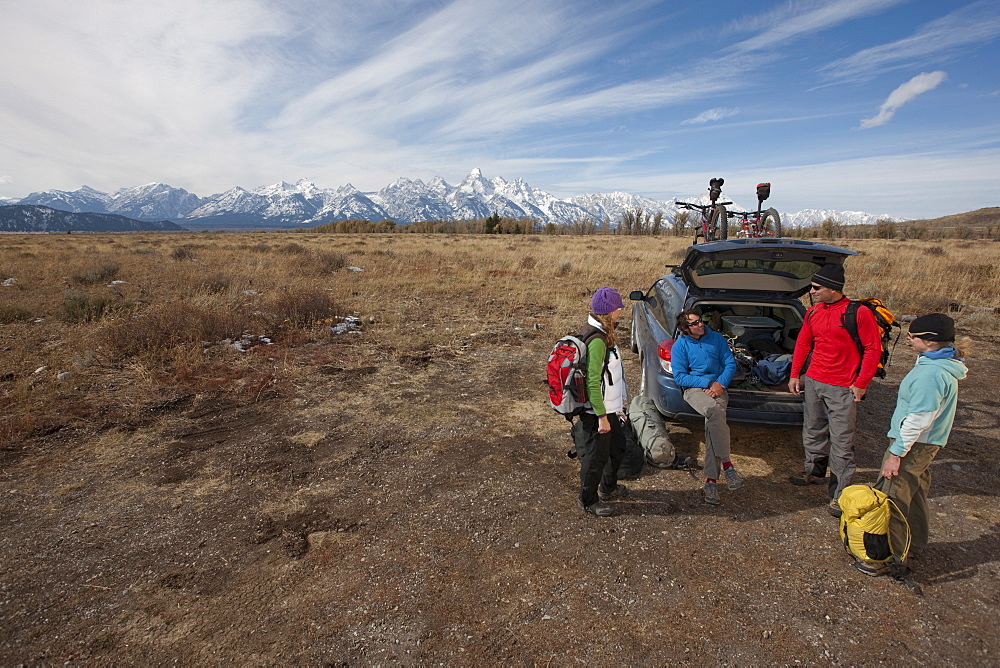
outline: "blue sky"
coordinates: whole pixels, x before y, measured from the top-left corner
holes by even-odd
[[[757,181],[772,182],[771,206],[790,212],[810,207],[926,218],[1000,204],[1000,6],[993,0],[670,1],[558,0],[343,0],[149,0],[5,0],[0,31],[0,196],[22,197],[33,191],[91,186],[103,191],[160,181],[204,196],[230,189],[308,178],[324,189],[351,184],[372,191],[400,177],[459,181],[476,166],[488,177],[519,178],[558,197],[617,190],[663,199],[702,193],[712,175],[726,178],[725,195],[752,205]]]

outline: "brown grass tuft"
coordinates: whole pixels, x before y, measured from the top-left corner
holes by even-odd
[[[326,251],[321,251],[309,256],[308,263],[317,274],[331,274],[347,266],[347,257],[343,253]]]
[[[20,305],[0,305],[0,324],[10,324],[16,322],[23,322],[31,320],[33,316],[32,312]]]
[[[112,322],[103,333],[106,348],[117,361],[132,357],[156,357],[178,346],[194,344],[212,343],[241,336],[249,327],[251,320],[248,315],[232,308],[206,308],[179,302],[171,302],[154,306],[135,316]]]
[[[265,309],[272,327],[293,328],[303,328],[326,322],[330,323],[335,317],[344,313],[343,309],[337,305],[329,292],[319,289],[301,289],[296,291],[288,290],[282,290],[273,294]]]
[[[100,265],[73,275],[73,280],[78,283],[86,285],[90,285],[110,281],[117,275],[120,270],[120,265],[113,263],[102,263]]]

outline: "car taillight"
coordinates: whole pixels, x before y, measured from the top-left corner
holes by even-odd
[[[661,366],[665,372],[671,373],[671,352],[674,340],[669,340],[661,341],[658,346],[658,355],[661,361]]]

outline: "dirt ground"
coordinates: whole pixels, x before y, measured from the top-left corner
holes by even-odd
[[[567,423],[545,406],[541,370],[553,336],[545,331],[497,335],[460,349],[393,359],[362,352],[363,335],[338,366],[322,365],[278,395],[238,404],[211,394],[166,396],[154,404],[121,407],[102,425],[66,427],[0,450],[0,664],[162,664],[513,665],[828,664],[999,665],[1000,517],[996,447],[1000,426],[998,337],[978,335],[951,442],[934,465],[932,545],[914,568],[923,596],[888,578],[867,578],[850,567],[821,487],[794,488],[786,477],[802,466],[798,431],[734,428],[734,461],[749,483],[714,508],[702,503],[699,481],[680,471],[646,469],[613,519],[585,516],[576,507],[578,465],[564,455],[569,445]],[[888,379],[875,384],[860,410],[859,481],[874,481],[897,385],[913,359],[901,343]],[[699,424],[682,424],[670,431],[680,450],[697,454],[703,433]],[[394,396],[373,411],[366,394]],[[634,375],[637,357],[626,355],[626,368]]]

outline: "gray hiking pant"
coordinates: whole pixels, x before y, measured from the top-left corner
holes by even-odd
[[[728,393],[724,390],[719,397],[713,398],[700,388],[686,388],[683,394],[684,400],[697,412],[705,417],[705,448],[704,477],[719,480],[721,472],[721,461],[730,457],[730,429],[726,421],[726,410],[728,403]]]
[[[804,375],[803,380],[803,426],[802,437],[805,456],[804,472],[820,477],[825,477],[828,467],[830,472],[829,491],[831,498],[838,499],[843,489],[850,484],[856,469],[854,447],[857,404],[849,388],[822,383]]]

